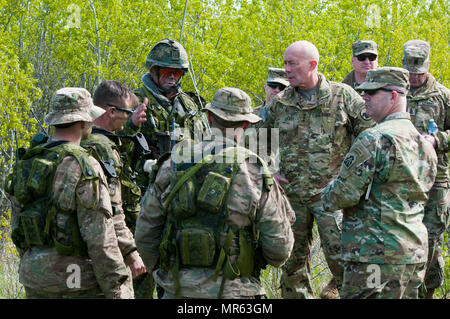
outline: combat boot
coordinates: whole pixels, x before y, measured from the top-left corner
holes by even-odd
[[[320,295],[321,299],[339,299],[339,294],[336,282],[334,278],[332,278],[329,282],[324,288],[321,292]]]

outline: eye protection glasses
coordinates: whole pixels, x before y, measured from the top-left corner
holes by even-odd
[[[127,113],[128,116],[131,116],[133,114],[133,110],[131,110],[124,108],[114,105],[110,104],[107,104],[107,106],[113,107],[120,111],[122,111],[126,113]]]
[[[370,59],[368,60],[372,62],[375,60],[376,60],[377,56],[375,55],[360,55],[356,57],[360,62],[365,61],[366,59]]]

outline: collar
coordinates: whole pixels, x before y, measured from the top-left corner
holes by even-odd
[[[398,112],[390,114],[383,119],[380,123],[382,123],[390,120],[399,119],[406,119],[410,120],[410,114],[407,112]]]

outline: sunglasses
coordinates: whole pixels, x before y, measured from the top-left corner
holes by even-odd
[[[126,115],[130,115],[129,116],[133,114],[133,110],[131,110],[124,108],[114,105],[110,104],[107,104],[107,106],[113,107],[120,111],[122,111],[126,113],[128,114]]]
[[[369,59],[369,61],[373,61],[377,59],[377,56],[375,55],[360,55],[358,56],[357,57],[358,61],[362,61],[360,62],[367,60],[365,59]]]
[[[388,92],[392,92],[394,91],[400,94],[405,94],[404,92],[392,89],[386,88],[380,88],[378,89],[370,90],[366,90],[362,91],[362,95],[366,93],[370,96],[372,96],[377,93],[376,92],[380,90],[383,91]]]
[[[164,76],[167,77],[171,76],[173,73],[174,77],[181,77],[183,74],[183,70],[179,69],[171,68],[160,68],[159,70],[159,74]]]
[[[280,92],[281,91],[283,90],[287,87],[285,85],[278,83],[267,83],[267,84],[270,88],[274,89],[278,88]]]

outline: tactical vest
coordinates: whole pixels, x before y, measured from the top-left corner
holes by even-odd
[[[120,151],[117,144],[105,135],[106,131],[100,130],[96,130],[90,135],[88,139],[82,141],[82,146],[88,150],[91,155],[99,161],[107,178],[109,184],[112,179],[117,179],[120,181],[122,206],[125,216],[125,221],[128,228],[133,231],[135,227],[140,208],[139,202],[141,197],[141,190],[132,180],[123,166],[116,159],[113,152],[115,149],[119,155]],[[116,215],[118,213],[115,207],[113,207],[113,214]]]
[[[239,277],[259,277],[260,267],[255,261],[259,238],[259,234],[253,220],[250,226],[233,230],[226,222],[228,213],[226,204],[231,183],[239,170],[240,160],[255,156],[263,168],[264,187],[269,191],[273,183],[272,176],[265,163],[255,154],[246,149],[238,147],[231,147],[216,155],[208,155],[200,162],[196,164],[184,164],[179,166],[177,171],[172,175],[170,184],[171,190],[165,205],[164,210],[167,215],[167,221],[159,249],[160,253],[160,268],[173,273],[176,293],[179,297],[179,284],[178,271],[180,267],[198,267],[215,269],[213,280],[217,280],[220,271],[223,270],[223,277],[219,292],[218,299],[222,297],[225,280],[233,280]],[[220,156],[224,157],[220,164],[216,159]],[[255,217],[249,213],[250,218]]]
[[[81,180],[94,180],[94,190],[97,191],[98,178],[85,150],[76,144],[59,141],[36,146],[28,150],[16,164],[12,176],[12,187],[11,192],[23,207],[19,215],[19,226],[12,230],[12,239],[15,245],[21,249],[26,249],[36,246],[54,246],[59,254],[70,256],[81,255],[86,255],[87,251],[86,245],[81,236],[79,228],[76,210],[63,210],[58,203],[52,199],[54,177],[57,167],[66,156],[73,156],[80,165],[82,173]],[[94,200],[92,204],[85,208],[91,209],[98,203]],[[81,201],[77,201],[79,205],[84,205]],[[74,196],[79,196],[75,192]]]
[[[191,136],[176,136],[177,142],[183,139],[193,139],[195,127],[200,132],[205,132],[208,126],[206,119],[200,110],[200,108],[194,101],[198,96],[192,97],[192,93],[188,92],[182,92],[177,98],[183,108],[184,114],[180,114],[178,110],[175,110],[172,104],[169,110],[161,106],[149,90],[144,85],[140,88],[136,89],[134,93],[142,100],[147,97],[148,101],[147,110],[147,116],[148,120],[142,124],[141,131],[147,139],[149,144],[157,145],[161,155],[170,150],[171,137],[170,134],[173,130],[172,125],[174,119],[176,127],[183,128],[187,128]]]

